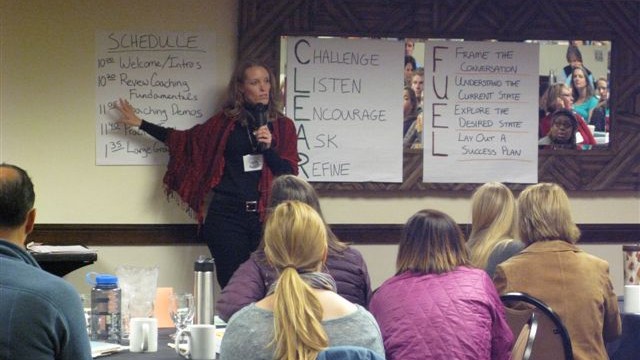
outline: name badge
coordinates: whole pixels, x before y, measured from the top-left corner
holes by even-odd
[[[264,159],[262,154],[251,154],[243,156],[244,170],[246,172],[257,171],[262,169],[263,165]]]

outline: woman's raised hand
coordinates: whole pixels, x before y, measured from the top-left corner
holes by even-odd
[[[135,113],[133,106],[129,104],[128,100],[119,99],[116,103],[116,109],[121,113],[121,117],[116,122],[121,123],[131,126],[139,127],[142,123],[142,121]]]

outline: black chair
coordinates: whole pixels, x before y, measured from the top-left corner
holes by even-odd
[[[536,322],[536,331],[528,359],[533,360],[538,360],[542,359],[547,360],[573,360],[573,353],[569,334],[558,315],[547,305],[542,301],[525,293],[517,292],[512,292],[501,295],[501,299],[504,305],[508,324],[514,334],[520,334],[524,326],[531,321],[532,315]]]
[[[532,352],[533,346],[537,332],[537,320],[536,316],[533,311],[527,323],[523,327],[518,336],[512,349],[511,360],[529,360]]]

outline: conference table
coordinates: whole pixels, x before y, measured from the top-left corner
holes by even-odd
[[[174,341],[170,339],[170,335],[175,332],[175,328],[162,328],[158,330],[158,352],[140,353],[134,353],[127,350],[123,350],[119,352],[99,357],[96,359],[113,360],[172,360],[185,359],[176,353],[175,349],[168,346],[168,344]]]
[[[616,340],[607,344],[607,351],[611,360],[635,360],[640,359],[640,314],[632,313],[623,313],[624,306],[624,300],[621,296],[618,301],[622,322],[622,335]]]
[[[640,314],[628,313],[623,313],[624,305],[624,301],[622,297],[619,298],[619,308],[621,313],[622,325],[622,335],[616,340],[607,344],[607,351],[611,360],[636,360],[640,359]],[[185,359],[176,353],[175,349],[167,345],[172,342],[170,335],[175,332],[175,328],[162,328],[158,330],[158,351],[151,353],[133,353],[128,350],[123,350],[119,352],[99,357],[97,359],[112,360],[174,360]]]
[[[175,360],[186,359],[177,354],[174,348],[167,345],[174,342],[170,337],[175,331],[175,328],[160,328],[158,331],[158,348],[157,352],[138,353],[130,352],[128,349],[98,357],[96,359],[113,360]],[[217,325],[218,330],[225,327]]]

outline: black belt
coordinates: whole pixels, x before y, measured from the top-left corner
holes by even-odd
[[[247,212],[258,212],[258,200],[246,201],[240,199],[236,196],[218,192],[214,193],[214,198],[218,198],[225,202],[236,204],[242,208]]]
[[[257,212],[258,210],[258,201],[245,201],[245,211],[248,212]]]

